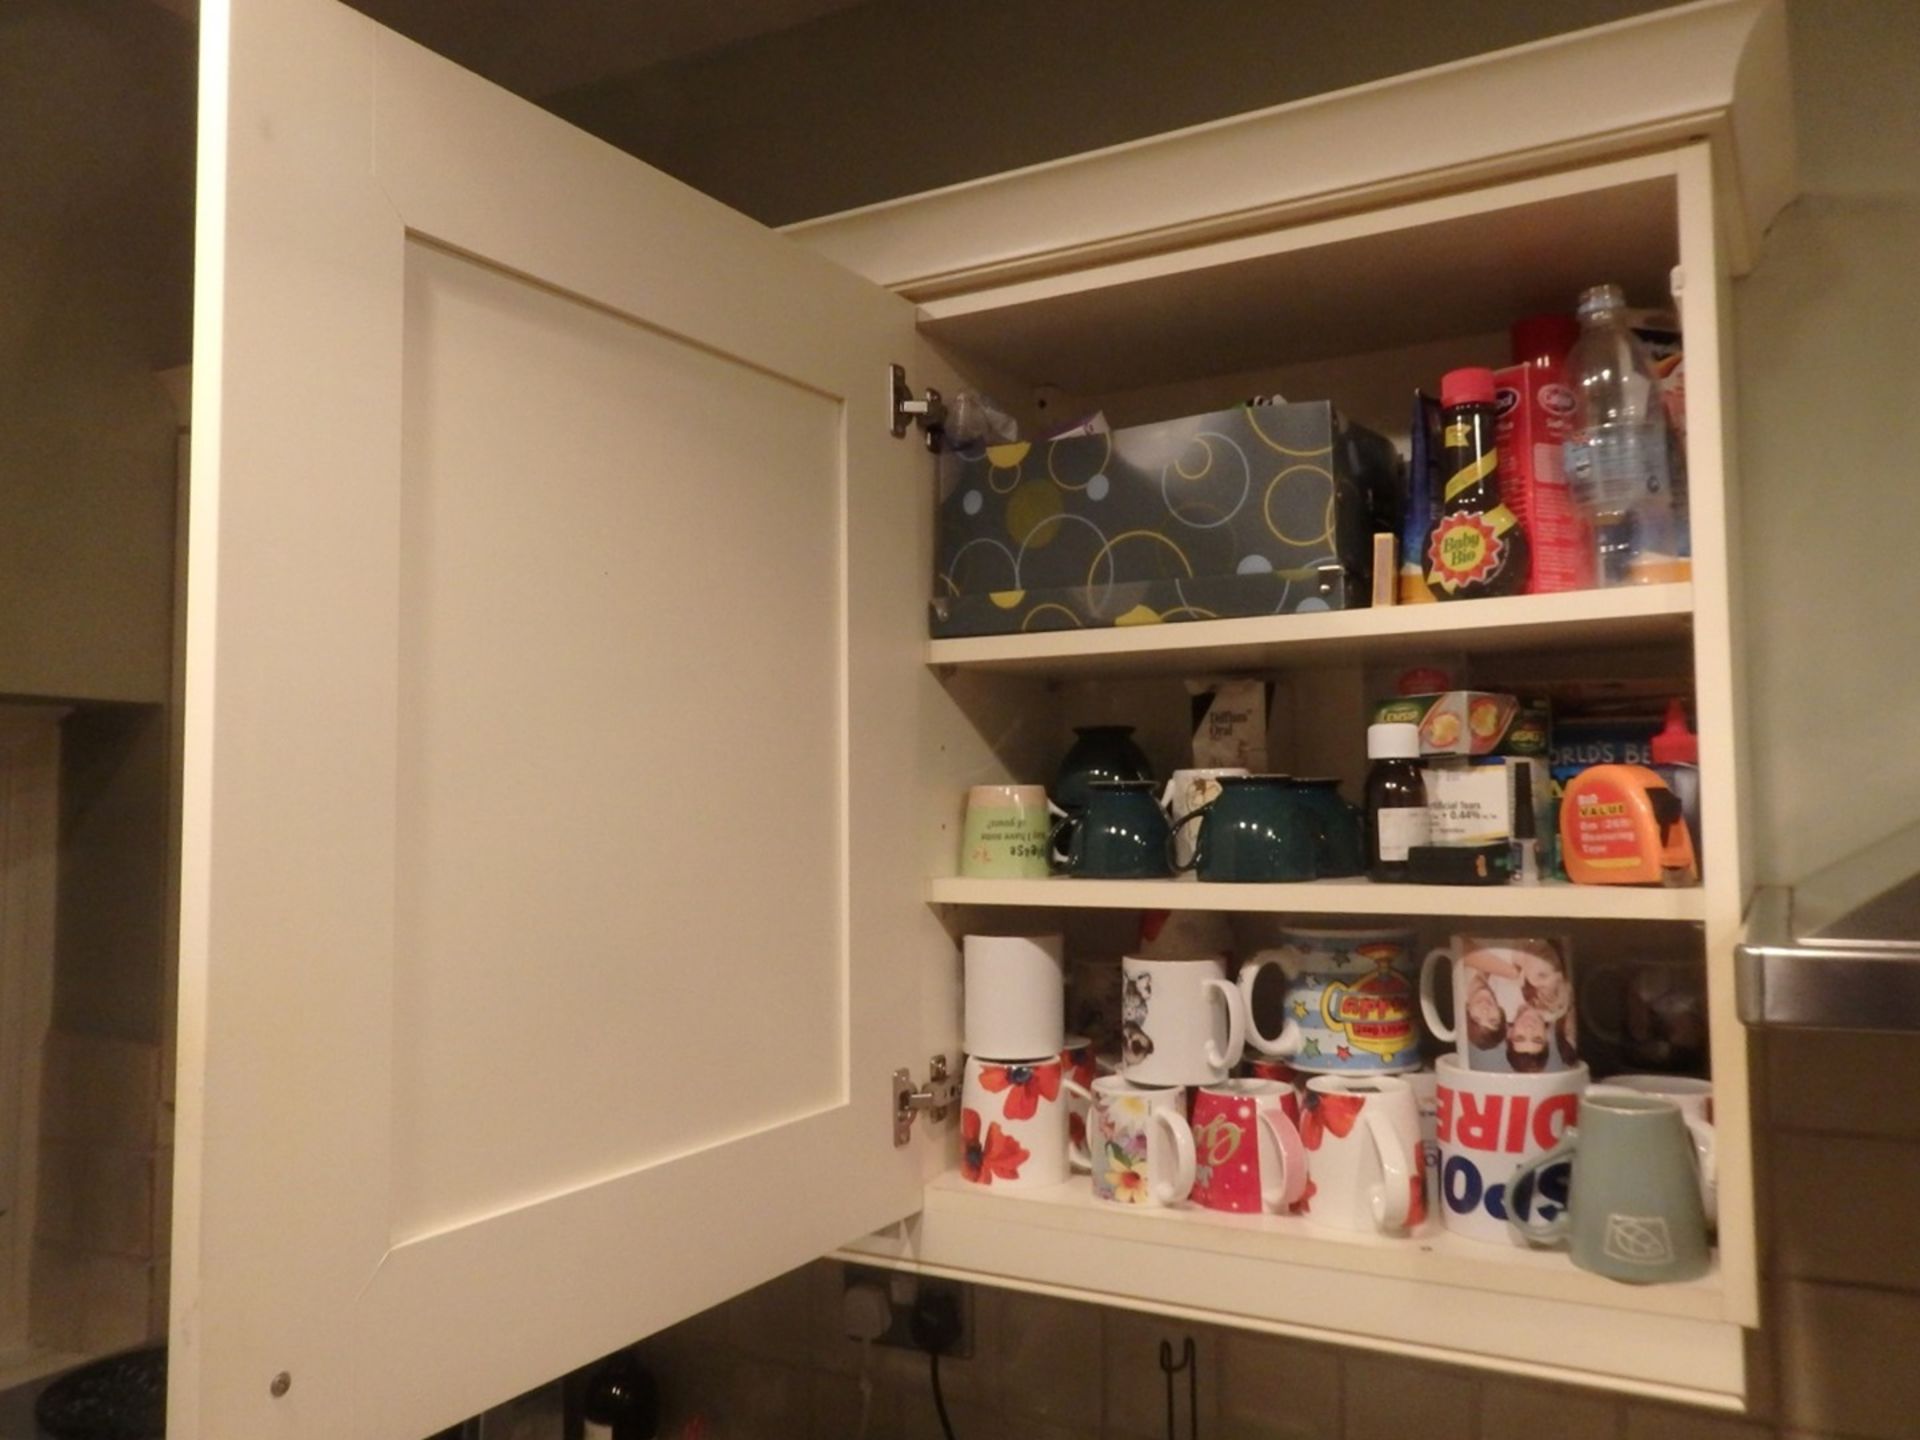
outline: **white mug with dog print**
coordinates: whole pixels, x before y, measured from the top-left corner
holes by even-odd
[[[1210,1085],[1226,1080],[1242,1057],[1246,1031],[1244,1002],[1238,989],[1227,980],[1225,961],[1217,957],[1171,960],[1129,956],[1122,961],[1122,1071],[1129,1080],[1142,1085]]]
[[[1471,1070],[1523,1074],[1570,1071],[1581,1063],[1570,947],[1565,938],[1492,938],[1456,935],[1449,946],[1431,951],[1422,966],[1420,985],[1421,1007],[1436,1037],[1455,1042],[1460,1062]],[[1443,968],[1451,971],[1452,1019],[1443,1016],[1436,997],[1436,978]]]

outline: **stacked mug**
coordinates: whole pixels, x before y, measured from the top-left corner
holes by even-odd
[[[1574,976],[1570,947],[1564,938],[1457,936],[1425,959],[1420,997],[1430,1028],[1457,1049],[1438,1063],[1437,1110],[1442,1224],[1451,1232],[1490,1243],[1566,1246],[1579,1267],[1639,1284],[1684,1279],[1703,1273],[1708,1263],[1707,1235],[1715,1200],[1711,1089],[1707,1082],[1660,1076],[1619,1076],[1595,1085],[1577,1049]],[[1443,1010],[1436,996],[1441,975],[1451,979],[1451,1003]]]
[[[1413,1078],[1421,1065],[1411,931],[1389,929],[1338,930],[1290,928],[1282,932],[1280,946],[1255,954],[1242,969],[1238,988],[1246,1010],[1249,1045],[1259,1054],[1247,1068],[1289,1086],[1308,1179],[1290,1209],[1317,1225],[1352,1231],[1400,1234],[1422,1224],[1428,1210],[1419,1090]]]
[[[962,1176],[966,1181],[1003,1190],[1033,1189],[1062,1184],[1071,1172],[1071,1153],[1078,1151],[1083,1168],[1085,1111],[1073,1103],[1076,1090],[1082,1097],[1097,1072],[1091,1043],[1065,1033],[1065,984],[1062,936],[1051,934],[1035,936],[966,936],[963,944],[965,1061],[961,1113]]]

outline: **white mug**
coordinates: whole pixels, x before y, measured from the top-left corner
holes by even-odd
[[[1520,1165],[1554,1149],[1575,1122],[1580,1098],[1589,1086],[1586,1065],[1567,1071],[1518,1074],[1473,1070],[1454,1055],[1440,1057],[1437,1070],[1437,1135],[1441,1157],[1439,1189],[1443,1227],[1473,1240],[1510,1246],[1517,1243],[1508,1226],[1507,1211],[1512,1175]],[[1569,1167],[1559,1166],[1544,1173],[1534,1192],[1533,1209],[1545,1221],[1567,1202]]]
[[[1710,1081],[1690,1077],[1652,1074],[1615,1075],[1591,1087],[1589,1092],[1603,1095],[1629,1093],[1653,1096],[1671,1101],[1677,1105],[1685,1122],[1698,1164],[1702,1205],[1710,1228],[1717,1224],[1717,1148],[1713,1109],[1713,1087]]]
[[[1128,955],[1122,963],[1122,1070],[1128,1079],[1147,1085],[1208,1085],[1225,1080],[1242,1056],[1245,1039],[1245,1013],[1239,990],[1226,979],[1226,966],[1222,959],[1157,960]]]
[[[1419,1120],[1414,1092],[1404,1079],[1389,1075],[1317,1075],[1307,1082],[1299,1129],[1307,1153],[1308,1193],[1294,1208],[1316,1224],[1349,1231],[1401,1233],[1420,1225],[1427,1215]]]
[[[1058,934],[1031,936],[966,935],[963,942],[964,992],[963,1048],[968,1054],[996,1057],[1033,1057],[1059,1053],[1065,1038],[1065,987],[1062,937]]]
[[[1246,767],[1214,767],[1176,770],[1163,789],[1160,805],[1173,829],[1173,857],[1178,878],[1196,882],[1197,876],[1192,868],[1199,825],[1181,826],[1179,822],[1194,811],[1209,803],[1221,793],[1220,779],[1224,777],[1246,777],[1250,772]]]
[[[1178,1087],[1140,1086],[1118,1075],[1104,1075],[1084,1086],[1070,1078],[1067,1089],[1088,1105],[1087,1145],[1073,1155],[1074,1164],[1089,1169],[1094,1197],[1113,1203],[1146,1206],[1171,1206],[1186,1201],[1194,1185],[1196,1169],[1195,1141],[1185,1115],[1185,1092]]]
[[[1061,1184],[1069,1178],[1068,1106],[1069,1090],[1061,1058],[1057,1053],[1039,1059],[1007,1060],[968,1056],[963,1076],[961,1126],[962,1179],[994,1189],[1033,1189]]]
[[[1506,1073],[1535,1073],[1573,1070],[1580,1062],[1570,948],[1564,939],[1526,938],[1506,939],[1455,935],[1450,945],[1428,953],[1420,974],[1420,1003],[1429,1026],[1439,1039],[1456,1042],[1457,1056],[1471,1069]],[[1443,967],[1452,971],[1452,1019],[1443,1016],[1436,1000],[1436,977]]]

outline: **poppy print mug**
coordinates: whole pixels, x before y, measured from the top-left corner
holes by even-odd
[[[1185,1201],[1194,1186],[1196,1161],[1194,1136],[1185,1116],[1184,1092],[1180,1088],[1139,1086],[1122,1077],[1111,1075],[1095,1078],[1087,1087],[1069,1079],[1067,1087],[1088,1102],[1088,1143],[1084,1157],[1076,1152],[1074,1160],[1090,1169],[1093,1194],[1103,1201],[1136,1206],[1168,1206]]]
[[[1093,1041],[1085,1035],[1071,1034],[1065,1037],[1060,1055],[1063,1066],[1063,1075],[1069,1095],[1069,1140],[1071,1151],[1077,1155],[1085,1151],[1087,1140],[1087,1120],[1093,1084],[1097,1076],[1114,1074],[1118,1068],[1116,1060],[1098,1054]]]
[[[1238,983],[1249,1014],[1248,1043],[1258,1052],[1288,1060],[1296,1069],[1316,1073],[1399,1073],[1420,1067],[1420,1041],[1411,931],[1400,930],[1288,930],[1280,947],[1260,952],[1243,967]],[[1280,1027],[1269,1034],[1261,1021],[1279,1018]],[[1273,977],[1264,991],[1256,989],[1263,973]]]
[[[1001,1060],[968,1056],[963,1077],[961,1123],[961,1175],[968,1182],[999,1189],[1032,1189],[1061,1184],[1069,1178],[1068,1094],[1062,1062],[1058,1054],[1034,1060]]]
[[[1504,939],[1456,935],[1450,944],[1428,954],[1420,974],[1420,1003],[1430,1029],[1442,1040],[1455,1042],[1460,1061],[1473,1070],[1512,1073],[1570,1071],[1581,1063],[1570,949],[1565,939],[1526,938]],[[1452,985],[1452,1016],[1443,1015],[1435,994],[1440,971],[1450,970]]]
[[[1200,1089],[1194,1096],[1191,1123],[1196,1160],[1193,1199],[1201,1207],[1232,1213],[1284,1212],[1304,1195],[1308,1182],[1306,1153],[1298,1130],[1285,1111],[1285,1101],[1292,1098],[1290,1088],[1276,1080],[1238,1079]]]
[[[1402,1233],[1425,1222],[1426,1204],[1418,1111],[1413,1089],[1397,1076],[1320,1075],[1309,1080],[1303,1100],[1299,1135],[1307,1152],[1308,1186],[1294,1210],[1314,1223],[1347,1231]]]
[[[1163,960],[1127,956],[1122,965],[1122,1068],[1127,1078],[1144,1085],[1202,1085],[1225,1081],[1242,1056],[1245,1040],[1245,1013],[1240,992],[1227,980],[1225,962],[1218,958]]]

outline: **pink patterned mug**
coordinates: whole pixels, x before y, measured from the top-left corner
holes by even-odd
[[[1236,1079],[1199,1089],[1194,1096],[1191,1119],[1196,1163],[1192,1199],[1202,1207],[1234,1213],[1282,1212],[1303,1195],[1308,1182],[1307,1158],[1298,1129],[1283,1108],[1292,1091],[1278,1080]]]

